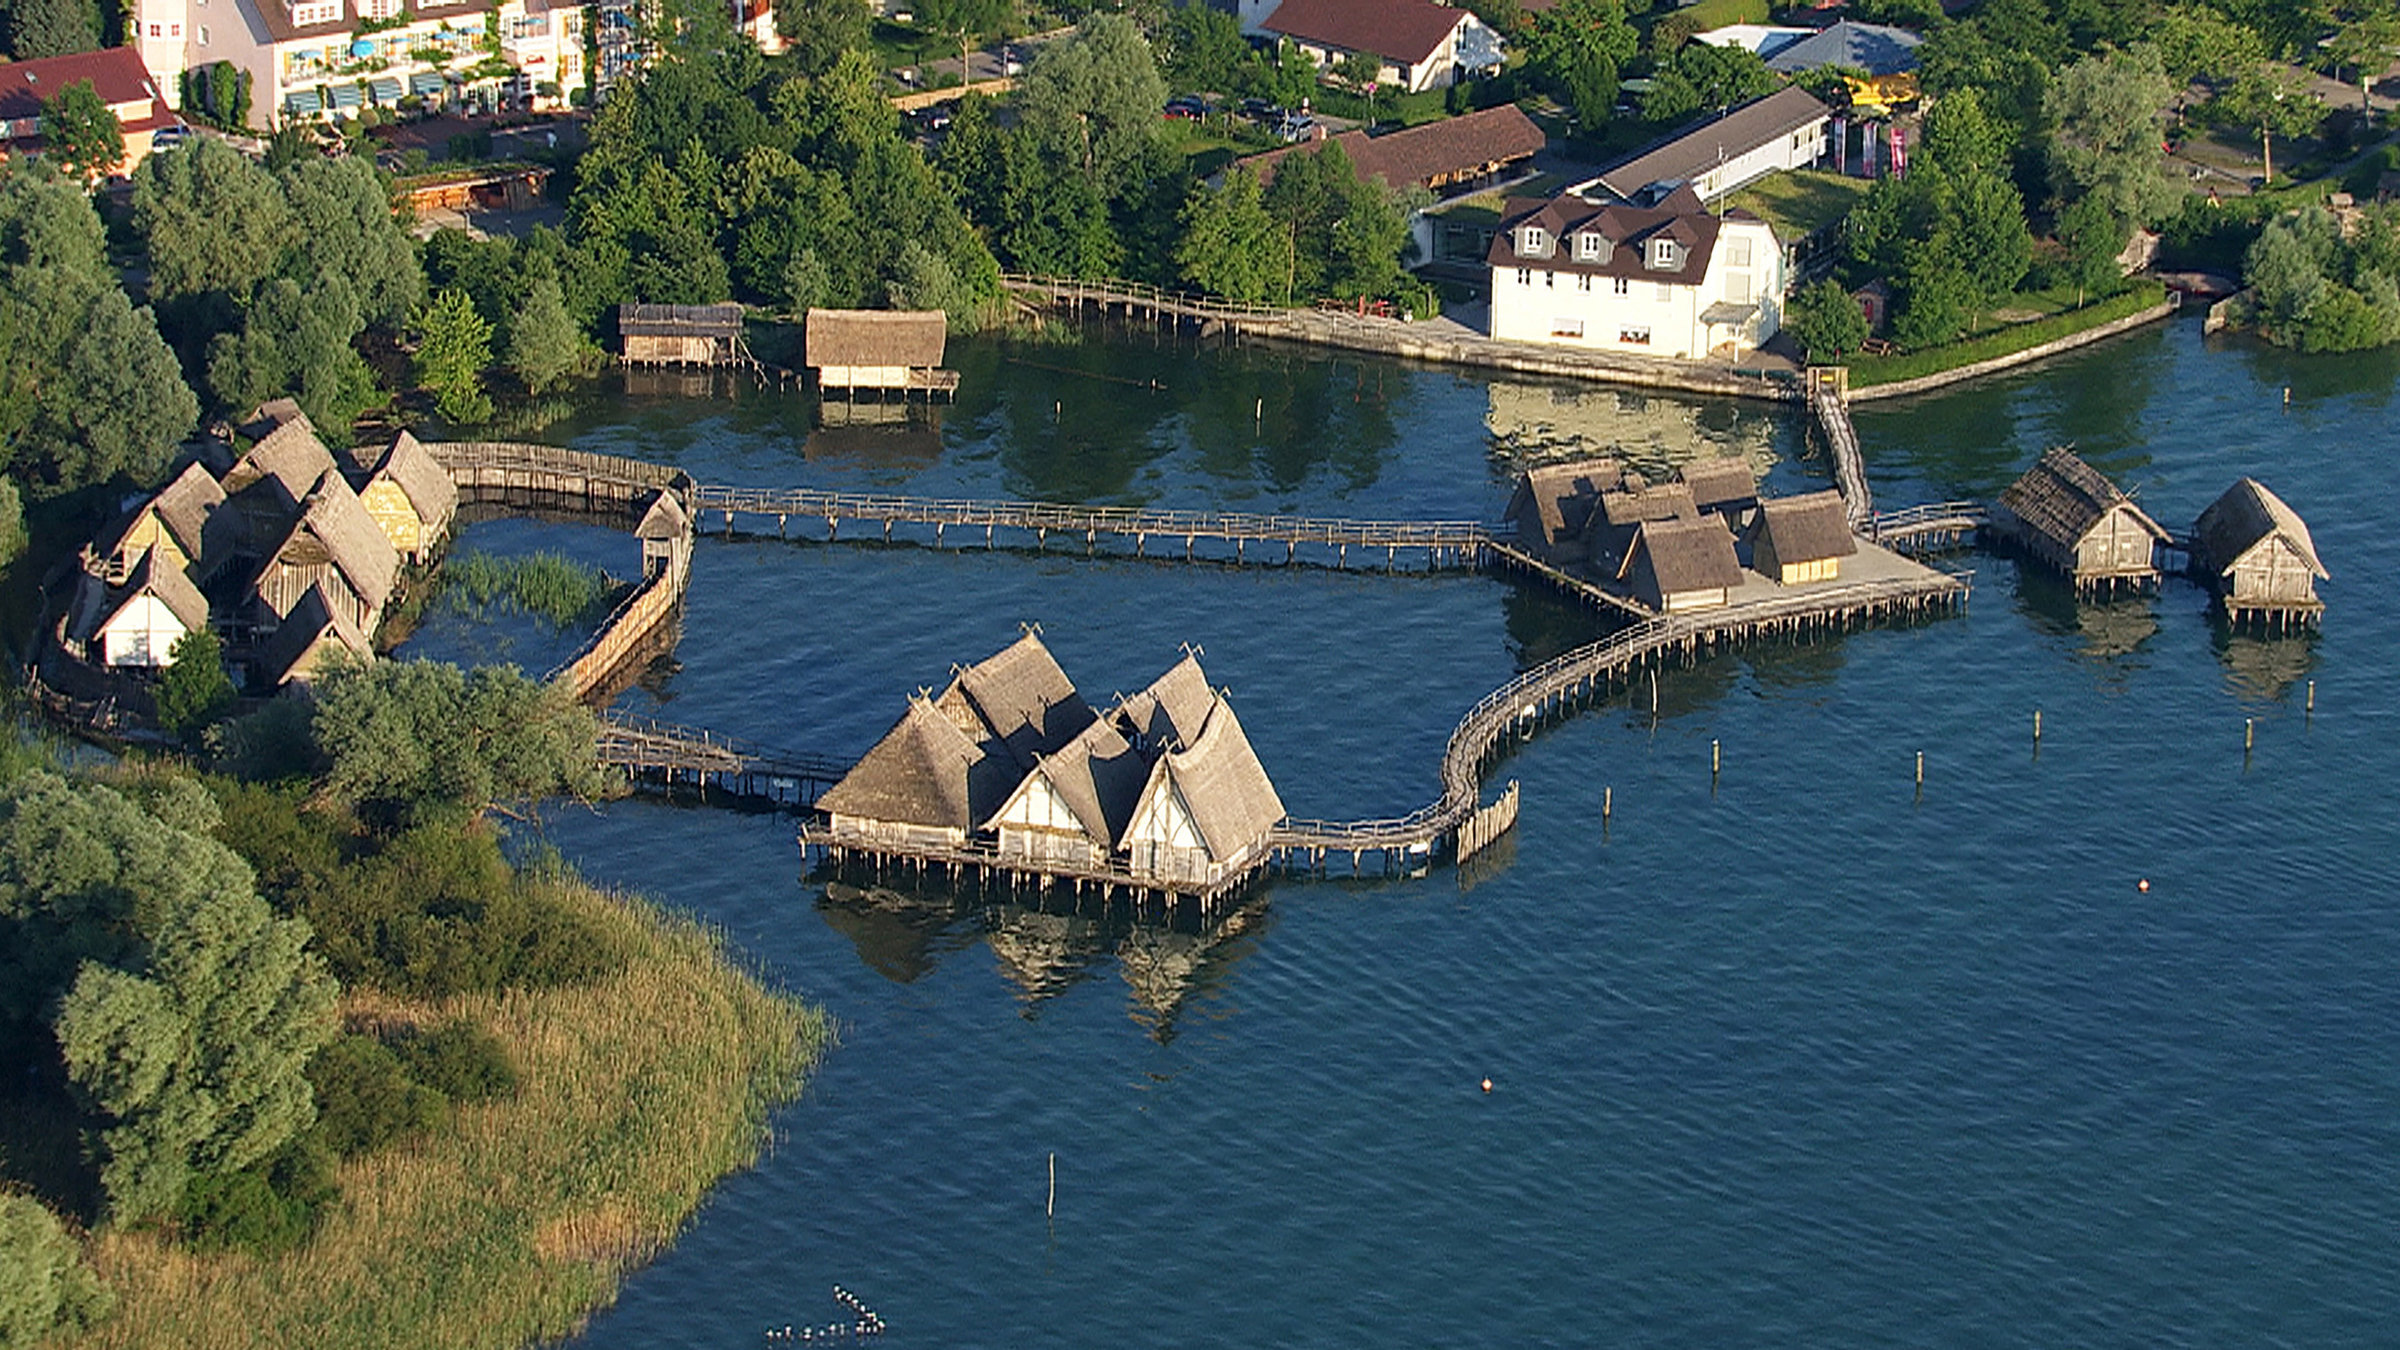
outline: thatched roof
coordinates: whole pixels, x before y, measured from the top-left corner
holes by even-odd
[[[1201,732],[1188,748],[1164,755],[1154,770],[1146,796],[1171,784],[1180,794],[1213,859],[1226,860],[1259,842],[1287,813],[1229,703],[1220,697],[1214,699]]]
[[[729,303],[690,305],[628,303],[618,306],[619,331],[622,336],[738,338],[742,331],[743,310],[739,304]]]
[[[1093,721],[1094,714],[1038,637],[1029,631],[1012,645],[977,665],[960,670],[938,701],[938,706],[964,734],[971,726],[981,733],[974,738],[1000,742],[1020,772],[1030,769],[1037,755],[1054,753]]]
[[[1728,506],[1745,506],[1758,500],[1756,481],[1748,462],[1729,456],[1695,461],[1683,466],[1678,475],[1680,482],[1688,488],[1696,507],[1703,510]]]
[[[1537,530],[1541,544],[1554,546],[1581,533],[1600,494],[1616,489],[1622,478],[1622,465],[1612,458],[1601,457],[1534,467],[1521,474],[1505,516],[1518,524],[1520,543],[1537,542],[1532,536]]]
[[[1179,748],[1189,745],[1198,735],[1216,698],[1195,655],[1188,653],[1143,690],[1122,700],[1111,713],[1110,720],[1118,726],[1120,732],[1154,755],[1161,748]]]
[[[2205,567],[2220,574],[2231,569],[2244,554],[2270,536],[2278,536],[2288,543],[2317,578],[2330,579],[2318,555],[2305,522],[2277,495],[2252,478],[2243,477],[2203,512],[2194,527],[2195,542]]]
[[[817,803],[823,812],[877,821],[971,832],[998,807],[1018,777],[1012,768],[991,758],[928,700],[914,696],[899,722]]]
[[[373,660],[372,646],[366,635],[339,609],[329,604],[320,587],[312,585],[283,619],[260,653],[261,675],[269,682],[279,686],[287,683],[321,643],[331,641],[362,661]]]
[[[679,538],[691,532],[691,522],[678,493],[662,488],[654,496],[634,530],[636,537],[645,540]]]
[[[136,599],[148,595],[160,600],[187,632],[205,627],[209,617],[209,604],[181,567],[157,566],[159,554],[154,550],[147,550],[127,578],[125,585],[109,596],[103,607],[107,616],[91,624],[92,634],[103,630]]]
[[[455,511],[458,496],[454,480],[414,436],[405,429],[398,432],[371,471],[367,482],[388,478],[399,486],[421,522],[434,528],[449,520]]]
[[[1602,492],[1600,499],[1600,520],[1611,526],[1633,526],[1643,522],[1692,517],[1699,513],[1690,487],[1680,482],[1671,482],[1625,491]]]
[[[1858,543],[1849,526],[1846,506],[1838,491],[1830,489],[1799,496],[1767,499],[1761,502],[1760,536],[1770,541],[1777,560],[1787,565],[1855,555]]]
[[[237,433],[249,441],[256,442],[264,439],[276,429],[296,420],[307,420],[295,398],[284,397],[266,401],[256,407],[236,429]]]
[[[1105,849],[1113,849],[1122,837],[1150,773],[1151,757],[1132,745],[1106,720],[1096,720],[1054,754],[1042,757],[1011,800],[1037,778],[1045,782],[1082,825],[1088,837]]]
[[[226,499],[223,490],[201,465],[192,463],[141,507],[130,513],[95,540],[94,552],[103,557],[112,557],[122,548],[125,538],[142,519],[154,514],[188,559],[197,562],[214,557],[221,545],[232,543],[239,524],[231,515],[218,519],[216,512]]]
[[[2103,519],[2120,506],[2129,509],[2134,519],[2160,542],[2168,541],[2170,536],[2103,475],[2076,456],[2071,449],[2061,446],[2047,449],[2035,465],[2003,492],[1999,503],[2019,521],[2025,529],[2070,550]]]
[[[354,592],[372,609],[380,609],[392,594],[399,566],[398,554],[341,475],[328,468],[308,492],[300,512],[281,541],[261,563],[260,578],[279,565],[304,566],[330,560]]]
[[[1630,577],[1636,558],[1647,555],[1650,571],[1662,596],[1701,590],[1728,589],[1741,585],[1742,573],[1731,536],[1719,517],[1649,520],[1640,525],[1618,573],[1620,581]]]
[[[806,318],[806,365],[812,368],[843,366],[930,368],[941,366],[946,343],[946,315],[941,311],[875,311],[811,309]]]
[[[228,497],[262,484],[268,485],[284,511],[296,508],[305,494],[325,474],[339,467],[307,418],[295,405],[284,420],[276,423],[225,473],[221,486]]]

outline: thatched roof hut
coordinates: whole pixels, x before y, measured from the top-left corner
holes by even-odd
[[[1042,756],[989,821],[1004,859],[1095,867],[1105,865],[1118,844],[1148,776],[1150,757],[1125,738],[1109,720],[1095,720],[1055,753]]]
[[[89,656],[110,667],[162,667],[172,664],[172,646],[188,633],[208,626],[209,604],[185,572],[166,551],[155,547],[143,551],[120,588],[106,588],[98,578],[87,573],[82,579],[88,593],[79,596],[69,636],[86,647]]]
[[[1247,870],[1264,852],[1269,835],[1287,813],[1229,703],[1219,696],[1214,699],[1198,737],[1187,747],[1162,754],[1153,766],[1125,834],[1128,862],[1135,877],[1188,885],[1217,886]]]
[[[1615,459],[1600,457],[1532,467],[1521,474],[1504,516],[1515,526],[1517,544],[1554,562],[1583,554],[1582,533],[1601,494],[1616,489],[1622,479],[1622,466]]]
[[[633,532],[641,544],[645,579],[683,565],[688,559],[693,533],[693,522],[680,494],[669,488],[660,488],[647,505]]]
[[[379,455],[362,457],[357,450],[350,453],[358,475],[356,490],[362,504],[399,554],[418,563],[429,558],[445,536],[454,517],[459,497],[451,476],[413,434],[404,429],[396,434]]]
[[[258,653],[256,677],[264,687],[279,689],[305,687],[336,661],[371,662],[373,647],[365,631],[349,619],[346,605],[330,602],[323,587],[312,585],[303,593]]]
[[[1697,510],[1736,514],[1756,506],[1759,501],[1756,480],[1750,465],[1738,457],[1724,456],[1686,463],[1678,472],[1678,479],[1690,492]]]
[[[2144,586],[2157,582],[2156,547],[2171,537],[2119,488],[2065,447],[2054,447],[2001,495],[1993,524],[2034,558],[2069,576],[2080,589],[2121,584]]]
[[[1857,541],[1848,524],[1847,508],[1838,491],[1830,489],[1801,496],[1765,499],[1760,505],[1760,520],[1753,542],[1753,570],[1788,586],[1837,579],[1841,559],[1857,554]]]
[[[1603,491],[1585,529],[1588,557],[1605,572],[1616,572],[1630,558],[1637,531],[1647,521],[1695,518],[1700,513],[1688,486],[1678,481],[1649,485],[1637,476],[1628,474],[1619,490]]]
[[[1731,590],[1741,585],[1742,573],[1731,535],[1720,518],[1707,516],[1648,520],[1641,523],[1615,575],[1655,610],[1670,612],[1724,605]]]
[[[288,616],[307,591],[322,586],[325,600],[345,621],[371,636],[398,579],[399,554],[338,472],[327,469],[308,492],[299,511],[282,536],[266,554],[248,589],[270,616],[260,616],[269,624]]]
[[[192,463],[146,502],[96,538],[90,551],[106,581],[122,585],[142,558],[154,550],[164,550],[172,566],[203,580],[220,568],[240,542],[242,530],[239,514],[219,511],[226,499],[221,487],[200,464]]]
[[[2278,496],[2254,479],[2243,477],[2203,512],[2194,527],[2193,569],[2210,579],[2236,622],[2251,615],[2287,615],[2309,620],[2323,608],[2315,593],[2315,581],[2329,578],[2304,521]]]
[[[970,740],[949,717],[926,698],[914,697],[896,725],[817,803],[836,831],[872,843],[902,847],[957,847],[1001,804],[1018,775],[1016,769]]]
[[[321,475],[339,467],[307,416],[291,400],[278,400],[262,406],[245,428],[262,432],[249,450],[225,473],[220,486],[228,498],[270,478],[281,486],[287,509],[297,505],[300,498]]]
[[[1029,631],[1008,647],[974,666],[959,669],[935,704],[971,742],[993,742],[1021,773],[1031,768],[1037,756],[1054,753],[1092,722],[1095,715],[1036,634]]]
[[[1195,655],[1189,652],[1143,690],[1119,701],[1106,718],[1132,743],[1153,755],[1162,748],[1181,748],[1197,738],[1216,697]]]
[[[681,305],[629,303],[618,306],[618,325],[624,361],[639,365],[717,365],[734,363],[743,353],[743,312],[739,304]]]
[[[805,327],[806,365],[816,371],[820,389],[854,391],[860,389],[938,392],[956,390],[957,373],[940,369],[946,347],[947,317],[942,311],[884,311],[819,309],[809,311]]]

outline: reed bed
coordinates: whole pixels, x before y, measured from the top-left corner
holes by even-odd
[[[623,1276],[669,1243],[717,1179],[756,1160],[770,1109],[794,1096],[829,1039],[820,1012],[766,989],[734,963],[715,935],[691,922],[569,881],[556,883],[565,902],[589,909],[596,924],[615,929],[631,957],[618,975],[572,987],[465,997],[419,1008],[381,999],[351,1012],[383,1017],[476,1015],[515,1055],[523,1084],[516,1098],[461,1109],[449,1129],[346,1163],[338,1173],[344,1199],[306,1246],[282,1256],[194,1255],[144,1233],[108,1233],[95,1256],[119,1301],[114,1316],[75,1343],[96,1348],[399,1347],[506,1347],[567,1336],[613,1298]]]

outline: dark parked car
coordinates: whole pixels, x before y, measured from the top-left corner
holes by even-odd
[[[1205,116],[1207,109],[1205,102],[1197,96],[1182,95],[1168,100],[1163,111],[1164,116],[1171,119],[1200,120]]]
[[[1285,117],[1285,109],[1269,100],[1253,97],[1242,99],[1238,107],[1239,115],[1249,120],[1271,126]]]

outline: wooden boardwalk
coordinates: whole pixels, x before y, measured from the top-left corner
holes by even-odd
[[[1869,541],[1900,552],[1915,554],[1940,551],[1972,541],[1989,522],[1989,507],[1985,504],[1968,500],[1925,504],[1873,515],[1865,532]]]
[[[950,529],[982,530],[986,546],[998,547],[998,531],[1009,531],[1011,539],[1045,547],[1053,535],[1081,539],[1093,549],[1103,537],[1132,541],[1137,555],[1147,557],[1151,540],[1181,541],[1187,558],[1201,539],[1230,544],[1241,561],[1252,546],[1284,545],[1287,562],[1296,562],[1302,544],[1334,550],[1339,565],[1348,565],[1350,551],[1382,552],[1389,563],[1403,550],[1424,553],[1430,563],[1474,566],[1506,528],[1465,521],[1391,521],[865,494],[809,489],[754,488],[700,485],[693,496],[698,510],[718,516],[730,531],[737,517],[774,518],[781,534],[792,520],[825,521],[828,538],[837,538],[844,522],[879,528],[887,540],[894,525],[932,526],[938,545]]]
[[[668,787],[684,784],[793,805],[807,806],[851,769],[851,762],[831,757],[776,750],[700,728],[675,724],[639,714],[614,709],[603,715],[595,748],[601,764],[622,769],[637,781]]]
[[[1863,454],[1846,403],[1846,381],[1837,373],[1820,368],[1811,370],[1805,388],[1808,407],[1825,436],[1834,462],[1836,486],[1842,495],[1853,532],[1867,534],[1875,513],[1863,461]]]

